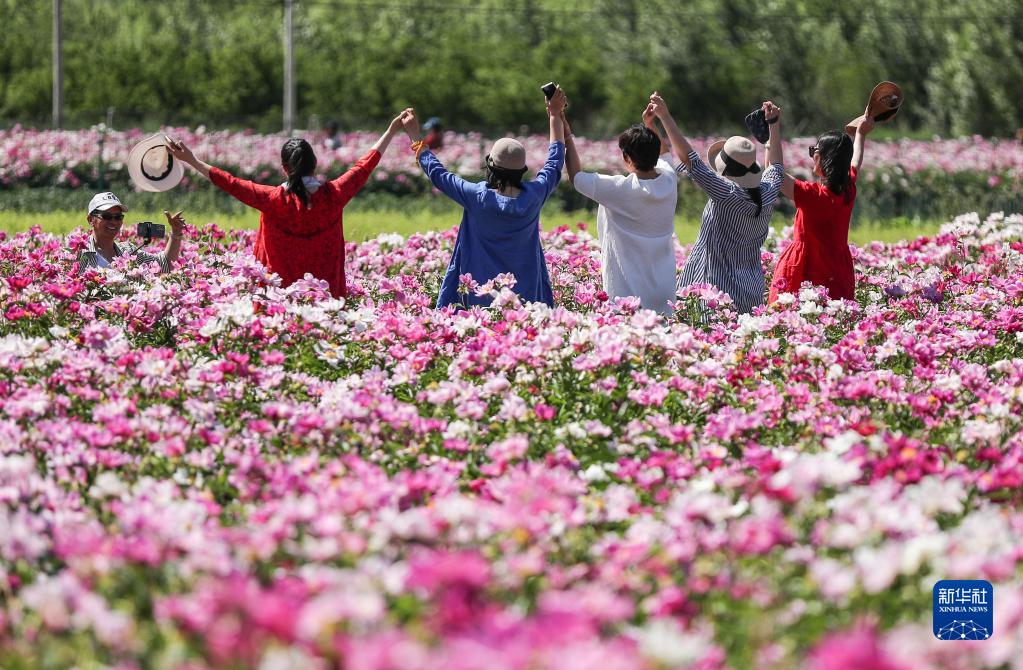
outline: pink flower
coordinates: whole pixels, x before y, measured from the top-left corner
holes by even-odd
[[[863,670],[867,668],[874,670],[910,670],[910,667],[896,661],[884,650],[873,629],[865,626],[860,626],[848,631],[830,634],[811,651],[807,662],[804,666],[804,670]]]
[[[555,407],[542,403],[537,403],[534,407],[534,412],[538,420],[543,421],[551,421],[555,416],[557,411]]]

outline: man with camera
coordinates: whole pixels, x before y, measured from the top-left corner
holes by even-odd
[[[140,246],[127,251],[116,243],[116,239],[120,233],[127,208],[121,202],[112,192],[97,193],[89,203],[87,220],[94,231],[86,247],[78,254],[78,271],[83,272],[88,268],[108,268],[114,258],[130,253],[137,263],[159,263],[161,273],[169,272],[179,255],[185,222],[181,212],[172,215],[167,211],[163,211],[172,230],[163,251],[155,254],[142,250]],[[148,222],[138,223],[138,232],[147,243],[151,238],[165,237],[164,226]]]

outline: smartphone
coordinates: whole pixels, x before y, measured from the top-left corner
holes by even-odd
[[[549,101],[556,92],[557,88],[557,84],[554,82],[550,82],[540,87]]]
[[[136,229],[137,235],[147,238],[165,238],[165,225],[161,224],[157,224],[152,222],[145,221],[137,223]]]

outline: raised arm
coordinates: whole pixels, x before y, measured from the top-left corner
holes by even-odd
[[[781,108],[776,105],[771,101],[764,101],[762,106],[769,129],[769,139],[765,149],[767,149],[765,162],[767,166],[784,164],[783,155],[781,124]]]
[[[766,166],[777,164],[784,165],[783,150],[783,142],[781,128],[781,109],[771,101],[765,101],[762,105],[769,128],[769,139],[766,148],[765,162]],[[784,174],[780,189],[781,194],[790,200],[794,199],[794,178],[788,174]]]
[[[571,128],[563,111],[562,116],[562,121],[565,137],[566,154],[565,165],[570,181],[574,181],[575,177],[581,170],[581,162],[575,146]]]
[[[365,155],[364,155],[344,173],[332,181],[339,189],[342,206],[350,202],[365,185],[378,164],[382,154],[388,147],[394,136],[402,127],[402,122],[405,115],[412,111],[407,109],[394,118],[387,129]]]
[[[562,120],[566,103],[566,95],[562,89],[558,87],[553,97],[547,101],[547,109],[549,117],[550,129],[550,143],[556,142],[565,143],[565,131]]]
[[[448,171],[430,149],[424,145],[417,116],[412,108],[408,108],[399,117],[407,135],[412,142],[416,153],[417,162],[435,187],[453,200],[464,206],[468,199],[473,186],[460,177]]]
[[[172,139],[164,135],[169,151],[174,158],[191,167],[208,179],[210,178],[210,170],[211,166],[195,157],[192,151],[183,142]]]
[[[864,119],[857,128],[854,140],[854,149],[851,164],[858,172],[861,168],[864,153],[865,137],[874,127],[874,122],[869,114],[865,114]]]
[[[248,206],[262,211],[276,192],[278,187],[259,184],[248,180],[237,178],[224,170],[208,164],[196,158],[189,147],[182,142],[167,138],[169,150],[176,159],[180,160],[202,174],[215,185]]]
[[[660,132],[657,126],[653,103],[648,103],[642,115],[643,124],[660,138],[660,147],[659,154],[662,155],[671,151],[671,144],[666,136]]]
[[[692,150],[692,146],[682,134],[667,108],[666,103],[656,91],[650,97],[650,102],[654,114],[664,127],[671,145],[676,156],[687,169],[691,168],[691,161],[689,155]]]
[[[403,127],[403,122],[406,115],[414,114],[412,108],[407,108],[391,121],[388,127],[371,149],[379,152],[382,154],[386,151],[393,138]]]

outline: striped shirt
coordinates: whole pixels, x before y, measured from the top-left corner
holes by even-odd
[[[707,166],[695,151],[690,151],[691,169],[682,165],[677,169],[681,174],[689,176],[710,198],[703,212],[700,230],[695,244],[682,269],[678,284],[679,288],[699,283],[711,284],[729,295],[740,313],[749,313],[755,307],[764,303],[765,281],[761,261],[761,247],[767,235],[769,223],[784,177],[784,170],[782,164],[773,164],[763,171],[760,186],[762,206],[758,217],[756,206],[746,189],[719,175]]]
[[[101,257],[95,245],[95,237],[90,235],[87,247],[80,252],[77,258],[79,273],[83,273],[86,269],[107,267],[109,263]],[[155,262],[159,264],[161,273],[170,272],[171,268],[165,252],[154,254],[145,251],[139,250],[133,253],[133,258],[136,263],[148,263]],[[123,256],[125,251],[115,242],[114,247],[114,257]]]

